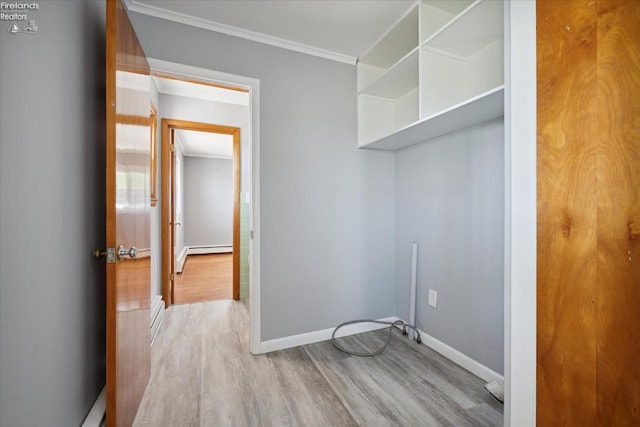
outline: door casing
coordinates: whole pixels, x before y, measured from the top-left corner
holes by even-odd
[[[234,300],[240,300],[240,194],[241,184],[240,137],[240,128],[230,126],[163,118],[162,123],[162,157],[161,180],[162,202],[161,217],[162,229],[161,233],[162,257],[162,293],[166,309],[174,303],[175,261],[174,245],[175,233],[175,154],[171,147],[174,146],[174,130],[187,130],[231,135],[233,139],[234,200],[233,217],[233,239],[232,294]],[[171,201],[167,204],[163,201]]]

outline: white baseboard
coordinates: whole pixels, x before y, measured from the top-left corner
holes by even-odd
[[[330,328],[322,330],[316,331],[260,342],[260,353],[265,353],[328,340],[330,339],[335,328]],[[345,326],[338,331],[335,337],[347,336],[385,328],[389,326],[375,323],[360,323],[358,324]],[[376,320],[387,322],[393,322],[399,320],[397,317],[390,317]]]
[[[420,336],[423,344],[446,357],[447,358],[487,382],[489,382],[500,379],[504,380],[504,377],[477,361],[462,353],[439,340],[420,330]]]
[[[176,273],[181,273],[183,269],[188,253],[188,247],[184,247],[180,254],[178,254],[176,261]]]
[[[104,418],[106,411],[106,386],[104,386],[101,391],[84,421],[81,427],[100,427]]]
[[[207,254],[226,253],[230,253],[234,251],[232,245],[218,245],[214,246],[194,246],[188,247],[188,255],[197,254]]]
[[[152,346],[162,323],[165,314],[164,303],[160,295],[156,295],[153,299],[151,303],[151,344]]]
[[[504,380],[503,376],[499,374],[475,360],[439,340],[420,330],[422,344],[427,346],[482,379],[488,382],[500,379]],[[275,339],[261,342],[260,347],[260,353],[265,353],[314,343],[329,340],[335,328],[331,328],[322,330]],[[374,323],[360,323],[358,324],[345,326],[338,331],[335,337],[347,336],[370,331],[386,328],[388,326]],[[390,317],[377,320],[388,322],[402,321],[397,317]]]

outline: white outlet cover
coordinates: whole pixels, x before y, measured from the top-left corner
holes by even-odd
[[[428,299],[429,299],[428,304],[433,307],[436,307],[437,305],[437,291],[430,289],[429,288],[429,292]]]

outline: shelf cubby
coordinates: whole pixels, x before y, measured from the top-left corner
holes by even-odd
[[[418,36],[419,16],[418,7],[414,6],[401,18],[399,22],[395,25],[360,58],[359,63],[364,64],[382,69],[388,69],[406,55],[417,47],[419,43]]]
[[[437,32],[472,4],[476,0],[422,0],[420,7],[420,41],[421,43]]]
[[[502,0],[420,0],[368,52],[358,64],[358,146],[368,148],[397,149],[502,116],[504,107],[504,77],[503,4]]]

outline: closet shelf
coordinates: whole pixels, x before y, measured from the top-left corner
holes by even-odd
[[[418,67],[419,59],[418,48],[417,47],[391,67],[372,83],[361,91],[360,94],[390,99],[395,99],[403,95],[409,91],[418,87]]]
[[[502,85],[496,88],[409,125],[389,135],[361,145],[360,148],[391,150],[396,150],[426,141],[436,137],[504,116],[504,86]]]
[[[503,26],[502,3],[497,1],[483,1],[479,0],[467,8],[458,16],[427,39],[421,46],[437,51],[446,52],[461,58],[468,58],[491,43],[503,37]]]

